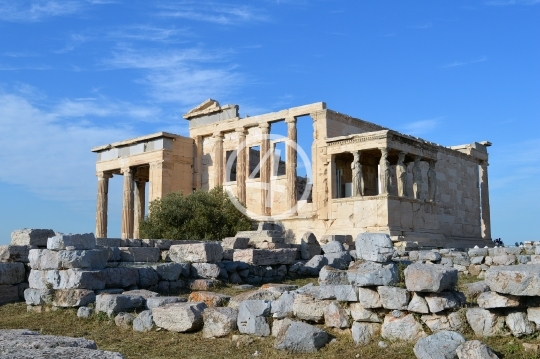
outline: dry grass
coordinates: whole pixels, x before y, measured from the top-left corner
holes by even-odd
[[[378,339],[369,345],[357,346],[352,340],[349,330],[340,332],[325,328],[336,340],[315,354],[291,354],[273,349],[274,337],[260,338],[252,337],[253,343],[239,347],[229,337],[217,339],[203,339],[200,332],[179,334],[163,330],[140,333],[129,330],[123,330],[116,326],[113,320],[103,315],[94,315],[89,319],[77,318],[75,309],[64,309],[44,311],[40,313],[27,312],[25,303],[18,303],[0,306],[0,328],[20,329],[25,328],[46,334],[82,337],[96,341],[100,349],[121,352],[127,359],[144,358],[254,358],[253,353],[260,352],[259,358],[272,359],[295,358],[357,358],[384,359],[392,358],[399,359],[414,359],[413,343],[387,342],[388,347],[383,349],[377,346]],[[481,339],[498,353],[500,358],[509,359],[540,359],[540,355],[523,351],[522,343],[540,343],[536,336],[523,339],[509,337],[487,338]],[[316,277],[298,280],[292,280],[287,282],[301,286],[311,282],[316,282]],[[218,291],[230,295],[239,294],[232,286],[225,286]],[[474,279],[460,277],[460,281],[474,281]],[[469,339],[474,339],[468,332],[465,336]]]

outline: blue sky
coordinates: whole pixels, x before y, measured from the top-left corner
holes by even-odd
[[[49,228],[65,232],[89,232],[94,230],[96,189],[95,160],[91,147],[153,132],[166,131],[187,135],[187,123],[180,115],[208,98],[239,104],[242,117],[324,100],[331,109],[449,146],[485,140],[491,141],[489,169],[493,236],[509,242],[540,239],[536,226],[540,211],[540,0],[422,1],[254,0],[245,2],[69,0],[56,1],[0,0],[0,159],[4,166],[0,173],[0,244],[8,243],[11,231],[18,228]],[[109,216],[109,237],[120,235],[121,177],[111,180]]]

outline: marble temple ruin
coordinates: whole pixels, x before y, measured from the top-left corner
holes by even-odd
[[[207,190],[220,185],[237,197],[253,220],[280,221],[290,243],[297,243],[307,230],[318,236],[345,234],[354,236],[362,232],[388,233],[397,246],[413,242],[423,246],[442,247],[468,247],[491,244],[489,193],[487,168],[488,162],[487,141],[457,146],[446,147],[328,109],[323,101],[262,115],[239,117],[239,105],[221,105],[215,100],[207,100],[183,116],[189,123],[189,137],[162,132],[92,148],[97,155],[96,167],[98,182],[96,237],[107,237],[108,182],[111,176],[123,175],[122,238],[140,238],[139,223],[144,218],[145,203],[173,192],[189,193],[197,189]],[[300,121],[310,121],[309,131],[298,131],[296,123]],[[286,126],[286,135],[273,135],[273,127]],[[305,177],[297,174],[300,166],[308,167]],[[299,150],[296,143],[312,145]],[[145,195],[148,182],[148,199]]]

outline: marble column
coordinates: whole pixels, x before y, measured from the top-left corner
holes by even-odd
[[[430,160],[429,163],[429,168],[427,173],[428,185],[428,200],[431,202],[435,202],[436,196],[436,172],[435,170],[436,160]]]
[[[214,142],[214,187],[221,186],[223,185],[223,179],[224,175],[223,170],[223,137],[224,137],[222,132],[217,132],[213,134]]]
[[[246,205],[247,201],[246,194],[246,188],[247,168],[246,164],[247,156],[246,138],[247,132],[244,127],[236,129],[238,136],[237,160],[236,163],[236,173],[237,193],[238,199],[242,204]]]
[[[422,193],[423,181],[421,167],[420,163],[421,157],[419,156],[415,156],[414,159],[414,163],[412,171],[413,177],[413,190],[414,198],[417,199],[421,199]]]
[[[108,216],[107,212],[108,208],[108,195],[109,179],[113,177],[111,174],[103,172],[99,172],[96,174],[98,178],[98,183],[96,217],[96,229],[95,234],[97,238],[107,238],[107,230]]]
[[[203,145],[203,137],[199,135],[195,137],[194,160],[194,171],[193,176],[194,174],[193,183],[195,189],[200,189],[202,186],[202,167]]]
[[[362,166],[360,162],[361,158],[361,151],[354,151],[352,153],[354,157],[352,164],[351,162],[352,178],[352,197],[359,196],[364,196],[364,184],[362,170]]]
[[[488,176],[488,165],[489,165],[487,161],[481,161],[479,168],[480,185],[481,207],[481,216],[482,238],[491,239],[491,234],[490,211],[489,195]]]
[[[405,152],[400,152],[398,156],[398,161],[396,167],[397,188],[398,192],[398,196],[403,197],[409,197],[408,189],[407,172],[407,168],[404,162],[406,154]]]
[[[297,190],[296,186],[297,180],[297,138],[296,117],[290,117],[285,119],[288,129],[287,151],[286,155],[286,159],[287,197],[287,205],[288,211],[291,215],[295,215],[297,211]]]
[[[269,200],[270,183],[271,163],[270,142],[269,133],[269,129],[270,125],[267,123],[261,123],[259,126],[261,130],[261,138],[260,169],[261,197],[261,215],[271,215],[271,204]]]
[[[133,170],[128,167],[121,170],[124,176],[123,195],[122,222],[122,239],[133,238],[134,209],[134,191]]]
[[[380,179],[380,187],[381,189],[380,194],[388,194],[390,185],[390,164],[387,158],[388,154],[388,148],[378,148],[381,152],[381,158],[379,163],[380,171],[379,177]]]
[[[140,237],[139,227],[144,218],[145,213],[145,197],[146,181],[142,179],[136,179],[135,184],[135,200],[134,217],[133,234],[133,238],[139,239]]]

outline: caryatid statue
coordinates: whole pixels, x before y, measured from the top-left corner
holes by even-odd
[[[428,183],[428,199],[431,203],[435,201],[436,193],[436,175],[435,168],[436,160],[432,160],[430,161],[429,162],[429,168],[427,173]]]
[[[381,154],[381,158],[379,163],[380,169],[381,194],[386,194],[389,192],[390,182],[390,164],[387,158],[388,154],[388,150],[385,148],[380,148]]]
[[[396,167],[397,186],[398,192],[398,196],[405,197],[409,197],[407,182],[407,168],[404,162],[406,154],[405,152],[400,152],[398,156],[398,161]]]
[[[362,166],[360,162],[361,155],[360,151],[356,151],[352,152],[355,160],[351,163],[352,175],[352,196],[364,196],[364,186],[362,172]]]
[[[421,199],[421,196],[423,184],[422,173],[420,165],[420,161],[421,157],[419,156],[415,156],[414,159],[414,163],[412,171],[413,177],[413,186],[414,198],[417,199]]]

